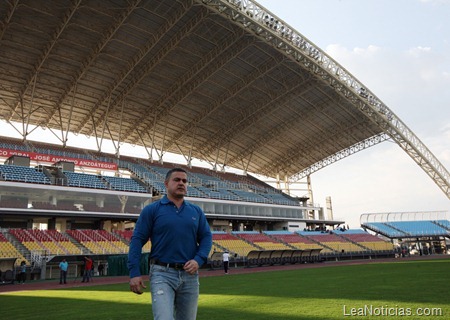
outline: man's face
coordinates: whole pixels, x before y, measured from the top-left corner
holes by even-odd
[[[186,195],[187,191],[187,174],[183,172],[173,172],[169,178],[169,179],[165,181],[166,190],[168,195],[174,198],[182,198]]]

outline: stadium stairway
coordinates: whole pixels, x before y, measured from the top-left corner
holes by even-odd
[[[250,245],[255,247],[259,250],[265,250],[264,248],[260,246],[255,243],[250,241],[244,237],[243,237],[238,233],[232,233],[233,235],[234,236],[245,242]]]
[[[291,244],[287,242],[282,240],[279,238],[275,237],[272,235],[265,233],[265,235],[272,239],[274,241],[279,242],[290,248],[294,250],[298,250],[298,248],[297,248]]]
[[[450,232],[450,221],[448,220],[435,220],[437,221],[432,221],[433,223],[446,230]]]
[[[263,250],[284,250],[291,249],[291,247],[276,239],[270,237],[265,233],[253,234],[249,233],[251,234],[246,234],[245,237],[250,241],[256,245],[263,248]]]
[[[69,233],[65,232],[64,234],[69,240],[72,243],[79,249],[80,253],[85,254],[93,254],[86,247],[81,244],[70,235]]]
[[[342,234],[337,233],[333,233],[337,236],[342,239],[343,239],[343,241],[349,242],[359,247],[361,247],[362,251],[371,251],[371,249],[367,247],[366,247],[361,243],[356,242]]]
[[[31,254],[29,250],[13,235],[9,232],[2,232],[5,237],[15,248],[21,255],[22,257],[21,257],[16,261],[16,265],[19,265],[21,261],[18,260],[23,257],[26,261],[29,266],[29,261],[31,261]]]
[[[364,229],[368,229],[387,238],[400,237],[406,237],[410,236],[410,235],[401,230],[390,225],[382,222],[377,222],[375,223],[365,223],[361,225]]]
[[[217,233],[213,232],[213,239],[214,243],[227,250],[233,254],[237,254],[240,256],[247,256],[250,251],[261,250],[261,249],[257,247],[253,244],[248,242],[243,239],[241,239],[234,234],[226,233]]]
[[[335,250],[329,246],[323,243],[312,238],[306,236],[300,233],[297,233],[302,237],[303,237],[308,240],[313,242],[322,247],[328,251],[331,252],[335,252]],[[324,252],[323,250],[322,252]]]
[[[391,228],[397,231],[405,234],[409,236],[411,236],[411,234],[403,230],[402,230],[396,226],[389,223],[384,223],[387,225]]]

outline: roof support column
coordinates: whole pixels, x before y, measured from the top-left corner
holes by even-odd
[[[24,115],[23,104],[21,110],[22,110],[21,114],[22,122],[22,129],[23,127],[22,134],[23,140],[25,141],[28,134],[28,129],[30,118],[32,111],[34,97],[37,79],[37,74],[35,74],[33,81],[33,86],[30,101],[30,103],[27,116]],[[22,121],[25,119],[26,116],[27,118],[26,124]]]
[[[67,143],[68,139],[68,135],[70,130],[72,116],[75,103],[75,98],[77,90],[78,82],[76,82],[74,88],[72,96],[72,98],[70,110],[69,117],[65,134],[63,133],[62,135],[63,141],[63,147],[65,147]],[[63,125],[62,118],[61,121],[61,126],[63,132]],[[60,107],[59,109],[60,119],[61,117],[61,111]]]
[[[190,146],[188,158],[188,163],[187,163],[190,168],[192,167],[192,153],[194,145],[196,135],[197,131],[197,127],[195,127],[192,136],[191,146]]]
[[[115,154],[117,158],[120,158],[120,151],[121,135],[123,120],[123,115],[125,103],[125,99],[122,100],[120,119],[119,124],[119,128],[117,145]]]

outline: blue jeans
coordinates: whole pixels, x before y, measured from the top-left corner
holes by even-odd
[[[60,270],[60,284],[64,283],[65,284],[66,284],[67,276],[67,271]]]
[[[93,271],[89,270],[84,270],[84,272],[82,282],[89,282],[92,277],[92,273],[91,272]]]
[[[157,265],[151,265],[150,270],[150,287],[152,299],[152,307],[154,320],[196,320],[199,292],[199,281],[198,274],[191,275],[183,270],[177,270]]]

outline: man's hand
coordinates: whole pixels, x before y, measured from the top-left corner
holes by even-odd
[[[199,266],[196,260],[193,259],[188,261],[184,264],[184,270],[190,274],[192,275],[196,273],[198,271],[199,267]]]
[[[129,283],[130,285],[130,290],[135,293],[138,294],[142,294],[143,292],[143,287],[145,290],[146,286],[145,287],[144,283],[141,276],[137,276],[139,277],[135,277],[131,278]]]

